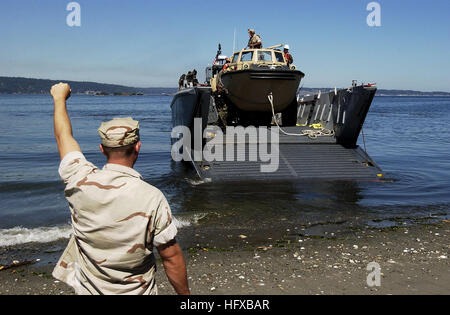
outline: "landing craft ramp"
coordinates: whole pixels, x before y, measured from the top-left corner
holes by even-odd
[[[369,156],[360,147],[350,148],[337,144],[335,136],[321,137],[313,140],[306,136],[288,136],[280,133],[278,146],[272,146],[268,143],[261,152],[270,153],[261,160],[260,153],[260,144],[245,141],[245,143],[229,143],[224,142],[214,144],[216,150],[220,146],[226,157],[227,145],[233,152],[236,159],[230,160],[208,162],[204,161],[193,163],[198,176],[205,181],[212,181],[277,180],[296,180],[311,179],[334,180],[360,180],[367,181],[378,180],[383,177],[383,172]],[[289,133],[299,133],[304,128],[294,127],[282,128]],[[274,171],[262,172],[262,166]],[[208,146],[208,142],[205,149],[209,150]]]
[[[186,126],[194,134],[194,119],[202,118],[202,125],[211,136],[201,146],[202,152],[187,150],[192,157],[202,156],[203,152],[223,152],[223,156],[216,159],[204,158],[192,163],[199,177],[204,181],[291,180],[349,180],[376,181],[384,178],[384,173],[380,168],[357,143],[364,122],[377,89],[373,84],[357,86],[353,84],[351,88],[304,96],[297,99],[297,113],[296,126],[273,125],[266,135],[270,135],[265,143],[260,140],[265,138],[258,136],[256,141],[250,137],[239,138],[226,138],[230,133],[224,129],[225,138],[213,135],[217,131],[218,113],[214,98],[209,88],[194,88],[188,92],[196,97],[187,97],[184,92],[177,93],[172,102],[173,124]],[[328,131],[315,138],[310,136],[317,134],[317,130]],[[231,158],[227,157],[227,150],[234,153]],[[273,138],[274,129],[278,136]]]

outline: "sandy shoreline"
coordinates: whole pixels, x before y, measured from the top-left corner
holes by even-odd
[[[214,231],[187,229],[181,231],[178,238],[183,248],[188,267],[188,273],[192,293],[198,295],[240,295],[331,294],[450,294],[450,264],[448,259],[449,249],[450,224],[446,221],[438,224],[407,226],[382,229],[359,229],[338,234],[328,237],[306,236],[299,232],[288,228],[271,234],[258,233],[253,236],[251,232],[244,235],[241,230],[228,230],[222,235],[214,235]],[[11,294],[39,294],[50,295],[73,294],[73,289],[52,278],[51,272],[68,240],[62,240],[57,242],[42,244],[29,244],[0,248],[0,260],[2,264],[10,263],[14,260],[22,261],[29,260],[36,262],[35,264],[0,271],[0,295]],[[370,262],[377,262],[381,268],[381,286],[372,288],[368,286],[366,280],[369,273],[366,268]],[[158,262],[157,282],[160,294],[175,294],[166,278],[160,262]]]

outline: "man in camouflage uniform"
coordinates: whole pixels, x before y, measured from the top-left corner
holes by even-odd
[[[192,72],[192,82],[194,87],[198,86],[199,83],[197,77],[197,71],[194,69]]]
[[[157,248],[162,260],[168,279],[178,294],[189,294],[186,268],[181,249],[175,239],[177,232],[167,200],[158,189],[144,182],[140,174],[133,169],[141,147],[139,139],[139,123],[130,118],[115,119],[102,124],[98,131],[101,138],[100,149],[107,159],[107,164],[101,170],[86,160],[77,142],[73,137],[71,125],[66,106],[66,101],[70,96],[70,88],[68,84],[59,83],[50,89],[54,100],[54,131],[61,159],[59,172],[66,186],[65,195],[69,203],[73,232],[68,245],[53,271],[53,276],[73,287],[76,294],[158,294],[154,278],[156,269],[153,248]]]
[[[254,49],[252,48],[257,49],[262,48],[262,41],[260,36],[256,34],[254,29],[248,29],[249,36],[250,38],[248,42],[248,47]]]
[[[179,90],[183,89],[184,87],[185,89],[185,83],[186,75],[184,74],[182,74],[179,79]]]

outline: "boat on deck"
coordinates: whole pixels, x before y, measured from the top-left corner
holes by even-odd
[[[282,51],[276,49],[283,45],[277,45],[266,48],[252,49],[244,49],[233,54],[231,59],[225,58],[225,62],[219,53],[206,78],[211,88],[215,99],[219,100],[217,105],[224,126],[235,125],[252,126],[269,126],[272,121],[272,108],[275,113],[291,110],[292,115],[286,114],[285,117],[292,116],[296,106],[296,96],[301,81],[305,75],[302,71],[297,70],[295,65],[289,65]],[[274,96],[273,109],[267,98],[270,93]],[[291,124],[296,123],[291,120]]]
[[[243,50],[234,54],[228,67],[219,73],[217,77],[217,85],[219,85],[226,91],[226,95],[233,104],[242,111],[271,112],[271,108],[267,101],[267,94],[272,93],[275,99],[274,108],[276,112],[283,111],[295,100],[301,79],[304,77],[304,73],[296,69],[295,65],[287,65],[283,52],[273,48],[265,49],[249,49]]]
[[[206,67],[206,82],[201,85],[184,84],[174,96],[171,105],[173,126],[183,126],[190,130],[191,135],[198,134],[204,138],[199,146],[192,143],[180,150],[187,150],[190,157],[198,156],[188,161],[202,180],[209,181],[284,180],[299,179],[344,180],[361,180],[378,181],[385,177],[383,171],[357,143],[364,123],[377,89],[375,84],[358,85],[355,81],[347,88],[325,91],[312,95],[299,95],[299,85],[305,74],[287,63],[282,52],[276,46],[258,49],[246,49],[233,53],[231,60],[223,56],[220,45],[212,66]],[[279,156],[279,167],[274,171],[269,173],[261,172],[261,166],[267,162],[260,158],[253,160],[249,157],[258,156],[256,150],[262,144],[249,138],[231,139],[224,137],[220,139],[217,135],[222,134],[226,135],[229,127],[250,127],[267,127],[270,135],[267,144],[276,144],[276,149]],[[234,155],[243,143],[247,146],[235,159],[215,161],[210,161],[202,157],[201,151],[206,150],[212,152],[221,146],[221,151],[233,150]],[[195,126],[196,119],[201,120],[201,126]]]

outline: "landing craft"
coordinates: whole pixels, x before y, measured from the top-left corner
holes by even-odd
[[[223,56],[220,44],[212,66],[206,68],[206,82],[200,85],[194,80],[180,82],[180,90],[174,95],[171,105],[173,127],[183,126],[191,130],[191,134],[199,133],[201,138],[208,134],[200,146],[186,145],[181,149],[185,155],[194,156],[197,150],[212,151],[208,146],[223,145],[223,151],[230,147],[230,138],[220,143],[215,138],[218,128],[225,135],[228,126],[259,127],[269,127],[268,139],[245,139],[246,148],[242,152],[242,140],[236,139],[232,144],[237,155],[234,159],[229,159],[229,154],[226,161],[199,161],[188,159],[200,178],[206,181],[277,180],[305,179],[346,180],[379,180],[385,177],[383,172],[357,143],[366,117],[377,89],[375,84],[359,85],[354,81],[349,88],[320,92],[314,95],[300,95],[298,87],[305,74],[286,61],[282,52],[276,48],[283,45],[257,49],[244,49],[233,54],[231,59]],[[273,145],[272,154],[279,156],[279,167],[271,173],[261,172],[263,161],[250,159],[261,145]],[[194,127],[195,118],[201,118],[202,125]],[[173,135],[172,143],[177,142],[177,135]],[[275,129],[277,136],[273,137]]]

